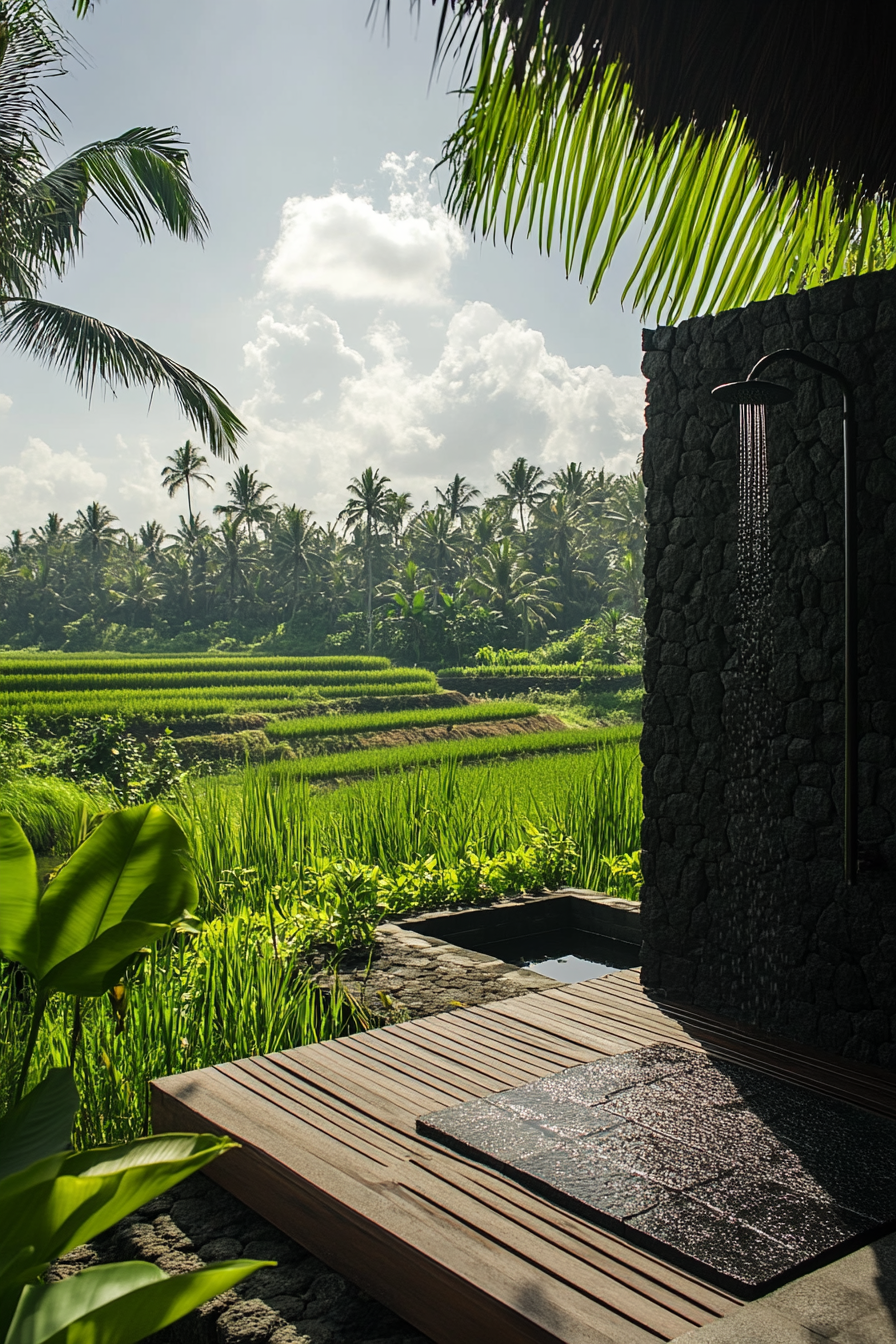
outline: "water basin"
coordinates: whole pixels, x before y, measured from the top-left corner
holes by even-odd
[[[638,904],[609,898],[605,894],[569,888],[541,896],[502,900],[493,904],[413,917],[402,922],[403,928],[441,940],[457,948],[472,950],[563,983],[576,983],[640,965],[640,909]]]
[[[640,949],[638,944],[577,929],[563,929],[558,931],[533,933],[483,946],[479,950],[493,955],[510,964],[535,971],[560,982],[575,983],[609,974],[616,970],[638,966]]]

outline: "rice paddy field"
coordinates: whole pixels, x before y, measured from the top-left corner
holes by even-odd
[[[135,719],[177,720],[221,714],[285,711],[306,701],[431,693],[437,686],[433,673],[412,668],[395,668],[385,658],[250,658],[195,655],[161,658],[151,656],[57,655],[0,658],[0,716],[20,716],[34,720],[62,720],[94,714],[112,713]]]
[[[83,1002],[75,1072],[84,1103],[78,1122],[79,1143],[113,1142],[147,1131],[150,1078],[318,1040],[376,1024],[376,1018],[340,990],[337,967],[344,949],[371,942],[378,922],[414,910],[568,883],[635,897],[641,818],[639,724],[575,727],[564,721],[561,696],[544,708],[531,699],[477,699],[441,689],[433,674],[375,658],[149,657],[57,654],[0,658],[0,808],[18,818],[48,871],[73,850],[96,815],[122,803],[103,776],[77,782],[46,766],[85,720],[116,714],[150,754],[166,727],[174,743],[227,741],[230,759],[193,766],[163,799],[188,836],[199,884],[201,932],[175,932],[136,960],[126,977],[125,1026],[104,998]],[[0,1111],[20,1065],[33,997],[14,966],[0,959]],[[34,1077],[68,1059],[75,1027],[72,1001],[55,994],[42,1022],[33,1063]],[[280,757],[254,764],[231,753],[242,732]],[[3,757],[4,722],[9,742],[27,741],[35,760],[17,769],[14,750]],[[316,978],[322,956],[336,983],[324,991]]]

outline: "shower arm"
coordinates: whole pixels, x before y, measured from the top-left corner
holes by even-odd
[[[746,381],[756,380],[772,362],[786,358],[834,379],[841,389],[843,401],[844,529],[844,832],[843,856],[845,881],[850,886],[856,884],[858,868],[858,748],[859,726],[858,683],[857,481],[856,476],[854,395],[851,386],[839,370],[794,349],[785,348],[763,356],[750,371]]]

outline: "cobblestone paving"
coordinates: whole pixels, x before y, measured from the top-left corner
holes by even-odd
[[[342,984],[365,1005],[378,1012],[386,1008],[396,1017],[416,1018],[461,1007],[473,1006],[555,987],[557,982],[534,972],[511,967],[493,956],[461,948],[392,924],[380,926],[371,956],[344,962],[341,971]]]
[[[244,1257],[277,1260],[277,1267],[263,1270],[152,1338],[153,1344],[430,1344],[424,1337],[200,1173],[138,1210],[103,1237],[64,1256],[49,1272],[49,1279],[64,1277],[94,1264],[133,1259],[153,1262],[169,1274],[187,1273],[213,1261]],[[385,1005],[392,1020],[414,1018],[554,987],[556,982],[531,972],[511,968],[489,955],[468,951],[393,925],[381,926],[372,954],[343,966],[342,982],[366,1004],[381,1014]]]

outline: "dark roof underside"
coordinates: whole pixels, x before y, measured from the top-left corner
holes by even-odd
[[[560,52],[581,50],[586,68],[622,59],[646,126],[661,133],[679,118],[693,120],[704,131],[717,131],[735,108],[746,116],[749,131],[772,175],[802,182],[812,173],[836,173],[840,193],[851,192],[861,181],[866,193],[896,190],[896,3],[892,0],[853,0],[848,4],[817,0],[563,0],[433,0],[474,17],[477,11],[495,11],[510,23],[521,57],[535,45],[539,21],[543,18]]]

